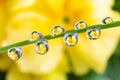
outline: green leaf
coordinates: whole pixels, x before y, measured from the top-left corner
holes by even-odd
[[[120,0],[115,0],[114,7],[113,5],[112,9],[120,13]]]

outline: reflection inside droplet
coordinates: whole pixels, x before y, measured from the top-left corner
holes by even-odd
[[[37,31],[34,31],[30,33],[30,39],[31,41],[38,40],[42,38],[42,34],[41,33]]]
[[[37,41],[35,45],[35,49],[36,53],[43,55],[44,54],[48,52],[49,47],[47,42],[45,41]]]
[[[12,48],[8,50],[8,55],[11,60],[16,61],[22,56],[22,53],[21,48],[17,47],[18,48],[14,47],[16,48]]]
[[[86,32],[87,37],[91,40],[94,40],[99,38],[101,33],[100,30],[101,29],[96,27],[94,28],[88,29]]]
[[[51,30],[51,34],[52,36],[57,35],[58,35],[64,32],[64,28],[60,26],[54,26]]]
[[[113,22],[113,19],[111,17],[107,17],[102,20],[102,24],[108,24]]]
[[[75,27],[76,31],[78,29],[82,29],[87,27],[87,24],[83,21],[78,21],[75,25],[74,29]]]
[[[78,40],[78,34],[76,33],[69,33],[64,36],[64,41],[67,46],[75,46],[77,44]]]

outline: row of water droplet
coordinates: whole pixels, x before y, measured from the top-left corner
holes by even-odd
[[[45,40],[46,41],[39,40],[43,38],[42,33],[41,33],[37,31],[34,31],[30,33],[30,41],[36,41],[34,48],[36,53],[37,53],[41,55],[46,54],[48,52],[49,48],[48,42]],[[67,46],[75,46],[77,44],[78,40],[78,33],[68,33],[64,35],[64,41]],[[11,60],[16,61],[22,56],[22,51],[20,47],[15,47],[8,50],[8,55]],[[90,29],[88,28],[86,32],[87,37],[91,40],[95,40],[99,38],[101,33],[100,28],[96,26],[97,27],[91,28]],[[54,26],[51,30],[51,35],[54,36],[58,35],[64,32],[65,31],[63,27],[59,26]],[[82,21],[78,21],[75,25],[74,27],[76,31],[77,30],[82,29],[87,27],[87,26],[86,22]],[[108,24],[113,22],[112,18],[108,17],[107,17],[102,20],[102,24]]]

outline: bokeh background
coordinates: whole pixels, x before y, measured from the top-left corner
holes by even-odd
[[[47,54],[43,55],[39,55],[35,53],[34,48],[34,44],[29,45],[22,47],[23,54],[22,56],[18,61],[14,62],[8,58],[7,52],[3,53],[0,54],[0,80],[120,80],[120,28],[113,28],[111,29],[103,30],[99,39],[92,41],[87,38],[85,34],[86,33],[79,34],[79,40],[77,45],[73,47],[69,47],[65,45],[62,38],[55,39],[48,41],[50,46],[50,48]],[[14,43],[28,39],[29,39],[29,35],[31,31],[35,30],[40,31],[43,35],[47,35],[50,34],[50,31],[53,25],[60,25],[64,27],[66,31],[67,30],[73,29],[76,22],[80,20],[84,20],[88,25],[88,26],[98,24],[100,24],[102,19],[105,17],[110,16],[113,20],[114,21],[120,20],[120,0],[0,0],[0,47],[1,47]]]

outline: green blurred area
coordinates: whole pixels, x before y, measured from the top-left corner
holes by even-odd
[[[114,10],[120,13],[120,0],[115,0],[115,3],[113,7],[111,8]]]
[[[0,80],[5,80],[5,74],[7,73],[3,72],[0,72]]]

